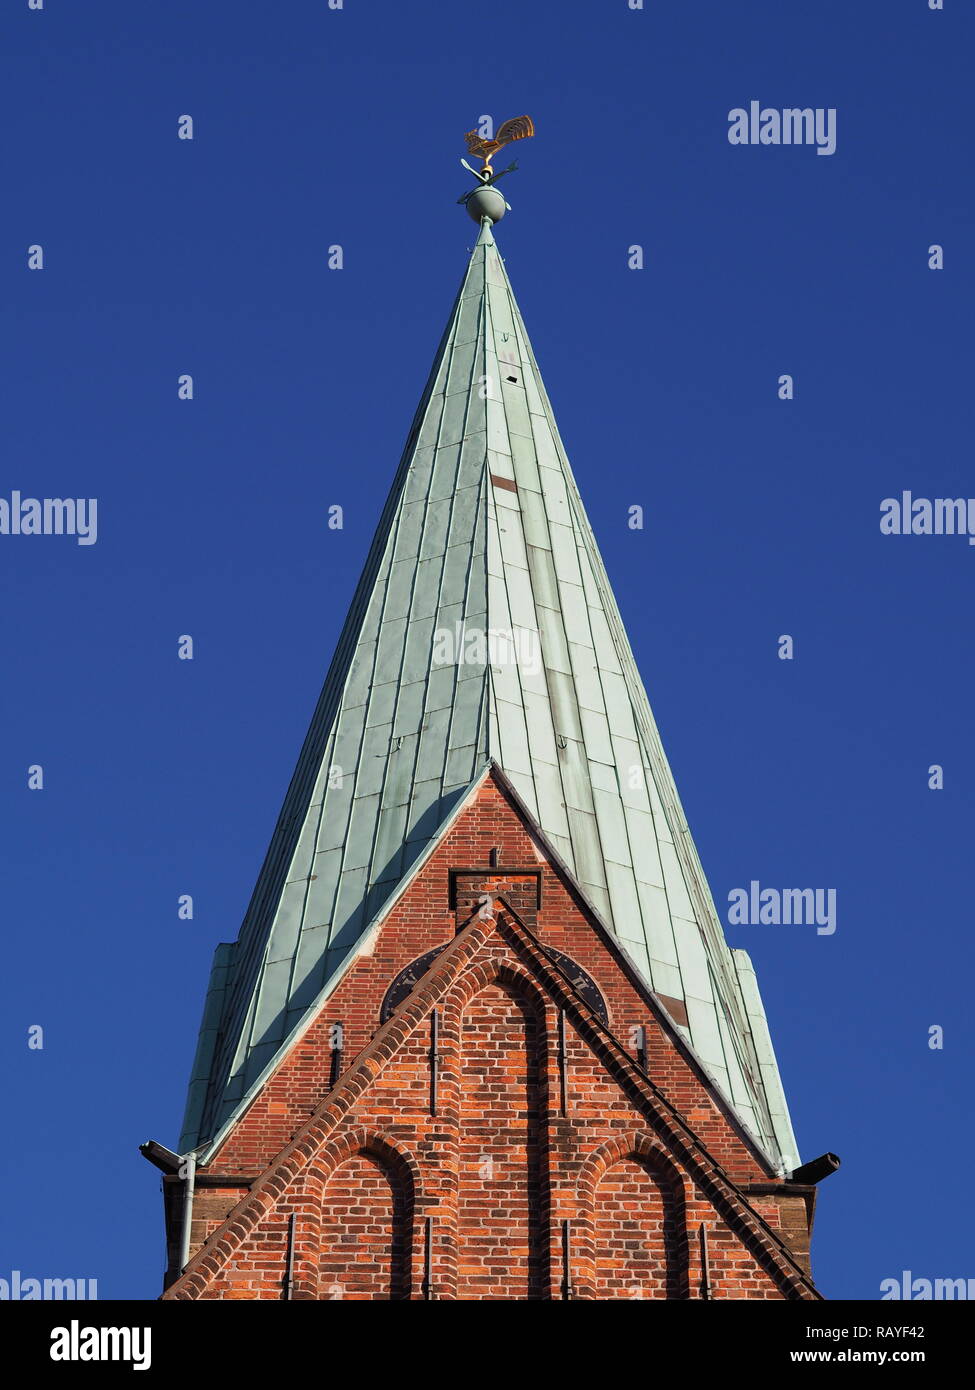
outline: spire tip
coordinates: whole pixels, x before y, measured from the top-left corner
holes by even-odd
[[[460,163],[478,180],[478,186],[459,197],[458,202],[464,204],[473,220],[482,223],[486,217],[492,223],[499,222],[510,205],[493,187],[501,178],[518,168],[516,160],[504,169],[495,173],[491,162],[494,155],[508,144],[534,135],[534,124],[529,116],[521,116],[505,121],[494,135],[489,117],[482,117],[482,122],[487,122],[488,130],[477,128],[467,133],[465,139],[469,153],[482,160],[482,169],[476,170],[463,158]]]
[[[492,224],[498,222],[504,216],[507,206],[505,199],[497,190],[489,187],[483,187],[473,191],[465,203],[469,216],[478,223],[488,220]]]

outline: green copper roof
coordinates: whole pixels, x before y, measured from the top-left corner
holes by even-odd
[[[788,1172],[799,1160],[754,974],[745,952],[729,950],[696,853],[652,714],[489,222],[485,221],[431,373],[238,941],[217,949],[181,1140],[183,1152],[217,1136],[341,972],[364,936],[492,757],[500,766],[592,905],[655,991],[685,1001],[686,1039],[744,1126],[774,1163]]]

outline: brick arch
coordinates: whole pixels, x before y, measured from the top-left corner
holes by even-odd
[[[458,1167],[455,1240],[457,1256],[453,1296],[462,1300],[537,1300],[549,1297],[549,1161],[547,1139],[547,1111],[549,1051],[546,1001],[532,979],[501,960],[487,960],[465,973],[451,992],[444,1013],[453,1047],[451,1059],[453,1112],[457,1125]]]
[[[308,1168],[296,1206],[301,1233],[301,1273],[296,1276],[295,1296],[325,1300],[345,1296],[348,1287],[353,1299],[403,1300],[412,1297],[416,1264],[415,1213],[424,1187],[417,1161],[392,1135],[356,1126],[324,1145]],[[333,1181],[349,1168],[350,1190],[336,1192]],[[372,1277],[368,1277],[370,1245],[375,1246]],[[382,1184],[388,1184],[388,1198]]]
[[[548,1007],[547,998],[528,974],[503,960],[490,958],[470,967],[456,982],[444,1002],[444,1010],[462,1014],[471,1001],[486,988],[494,984],[504,984],[521,996],[524,1002],[533,1008],[541,1025],[546,1026]]]
[[[619,1135],[602,1144],[586,1158],[577,1181],[577,1217],[573,1231],[572,1266],[576,1296],[585,1299],[627,1298],[635,1296],[630,1289],[641,1285],[627,1270],[627,1250],[634,1238],[651,1234],[657,1247],[656,1257],[665,1266],[658,1274],[660,1298],[683,1299],[688,1298],[689,1277],[685,1177],[664,1146],[651,1134],[637,1131]],[[614,1213],[611,1192],[606,1197],[610,1223],[616,1218],[618,1229],[611,1232],[619,1249],[618,1292],[609,1292],[605,1271],[599,1268],[606,1253],[601,1247],[606,1238],[606,1210],[599,1211],[601,1187],[608,1184],[613,1170],[626,1164],[632,1165],[629,1172],[620,1175],[623,1182],[632,1185],[632,1192],[623,1191],[627,1209]],[[651,1231],[639,1232],[639,1222],[631,1210],[633,1197],[656,1202],[658,1193],[660,1204],[659,1230],[656,1218],[651,1220]]]
[[[320,1149],[307,1169],[306,1180],[310,1180],[317,1176],[326,1181],[334,1169],[357,1152],[370,1151],[403,1176],[404,1182],[408,1185],[416,1200],[420,1202],[423,1189],[421,1170],[415,1158],[394,1136],[382,1131],[358,1126],[337,1135]]]

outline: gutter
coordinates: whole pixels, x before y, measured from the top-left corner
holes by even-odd
[[[193,1206],[196,1184],[197,1150],[193,1150],[186,1155],[180,1155],[151,1139],[138,1147],[141,1154],[168,1178],[180,1178],[183,1182],[183,1199],[180,1220],[180,1233],[178,1263],[172,1278],[180,1277],[190,1259],[189,1253]],[[167,1284],[172,1281],[167,1272]]]

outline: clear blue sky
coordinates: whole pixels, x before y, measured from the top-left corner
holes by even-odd
[[[845,1164],[821,1189],[813,1268],[827,1297],[876,1299],[885,1276],[973,1277],[968,1202],[944,1198],[963,1179],[972,1142],[972,603],[975,550],[957,537],[881,537],[879,502],[906,489],[928,498],[972,495],[971,71],[975,18],[963,0],[817,1],[648,0],[642,13],[617,0],[495,0],[490,6],[326,0],[46,0],[44,12],[7,0],[2,21],[0,288],[4,309],[1,495],[98,497],[98,542],[0,535],[3,873],[2,1033],[5,1203],[0,1272],[97,1278],[102,1297],[156,1297],[165,1260],[157,1175],[136,1152],[147,1137],[175,1145],[212,949],[235,935],[475,231],[454,201],[466,187],[461,136],[484,113],[535,117],[498,236],[625,619],[719,909],[745,884],[837,889],[836,935],[796,926],[728,929],[755,961],[804,1158],[834,1149]],[[837,151],[729,145],[727,112],[754,99],[769,107],[836,107]],[[796,400],[776,399],[780,374],[795,375]],[[177,401],[177,376],[194,375],[195,400]],[[945,271],[927,269],[929,244],[945,245]],[[44,271],[27,271],[27,246],[44,245]],[[176,660],[181,633],[195,637],[195,661]],[[781,633],[795,637],[796,660],[776,659]],[[642,533],[625,526],[632,503],[647,511]],[[27,790],[27,766],[41,763],[45,789]],[[645,247],[645,270],[627,269],[629,245]],[[327,269],[327,246],[343,245],[345,269]],[[195,897],[194,921],[176,919],[182,893]],[[325,525],[333,503],[345,506],[344,532]],[[195,120],[193,143],[176,139],[182,113]],[[44,1050],[28,1051],[27,1028],[44,1026]],[[944,790],[927,789],[932,763],[944,764]],[[944,1027],[944,1050],[928,1049],[930,1026]]]

